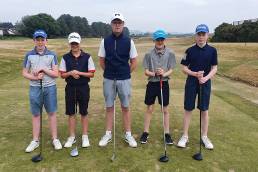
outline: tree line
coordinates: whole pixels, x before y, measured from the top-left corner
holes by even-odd
[[[243,24],[237,25],[230,24],[226,23],[223,23],[216,28],[214,34],[214,35],[211,40],[211,41],[216,42],[258,42],[258,22],[245,21]]]
[[[76,16],[72,16],[69,14],[62,14],[59,18],[55,19],[50,15],[45,13],[39,13],[41,14],[34,15],[30,15],[22,17],[21,21],[17,22],[15,25],[15,27],[17,31],[21,36],[30,37],[31,37],[35,30],[40,29],[44,29],[47,33],[49,38],[66,37],[67,37],[69,33],[73,32],[77,32],[83,37],[104,37],[112,33],[111,25],[101,22],[94,22],[90,25],[85,17]],[[124,33],[129,36],[129,30],[126,26],[124,29]]]

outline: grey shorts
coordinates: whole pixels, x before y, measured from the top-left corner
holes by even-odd
[[[123,80],[116,80],[116,93],[115,91],[115,87],[114,80],[112,80],[104,78],[103,83],[103,92],[104,94],[106,107],[112,107],[114,104],[114,98],[115,100],[117,93],[120,100],[122,106],[125,107],[129,107],[129,104],[131,96],[131,79]]]

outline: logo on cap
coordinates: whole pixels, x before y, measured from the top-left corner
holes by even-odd
[[[204,32],[205,33],[209,33],[209,29],[207,25],[203,24],[201,24],[197,26],[196,29],[196,33]]]

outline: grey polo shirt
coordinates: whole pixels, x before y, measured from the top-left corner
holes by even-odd
[[[174,69],[176,65],[176,62],[175,55],[172,50],[168,49],[170,48],[165,47],[162,51],[159,51],[155,48],[149,51],[151,52],[146,53],[143,61],[143,65],[144,69],[148,69],[148,70],[153,72],[156,71],[157,68],[161,68],[166,71],[165,72],[171,69]],[[159,77],[148,77],[148,80],[151,82],[157,82],[159,81]],[[168,81],[169,79],[169,77],[165,77],[164,76],[163,81]]]

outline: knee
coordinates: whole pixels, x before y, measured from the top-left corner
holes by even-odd
[[[125,113],[129,112],[129,107],[122,107],[122,112]]]
[[[106,107],[106,112],[113,112],[114,110],[114,108],[112,107]]]
[[[153,106],[147,106],[147,111],[146,109],[147,113],[152,114],[154,109],[153,110]]]

